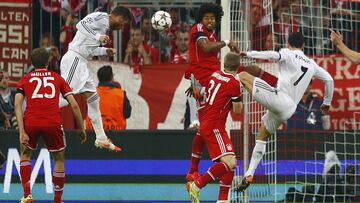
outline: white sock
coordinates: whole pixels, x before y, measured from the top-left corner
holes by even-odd
[[[68,104],[67,100],[65,99],[61,96],[58,98],[60,98],[59,101],[59,107],[61,108],[67,106]]]
[[[256,144],[253,150],[251,159],[249,167],[246,173],[245,172],[245,177],[249,176],[249,175],[253,176],[257,167],[263,156],[265,152],[266,148],[266,141],[258,140],[256,140]]]
[[[103,128],[103,126],[100,109],[99,105],[100,99],[97,93],[94,93],[93,95],[88,98],[87,103],[88,111],[88,115],[92,124],[94,131],[96,135],[96,139],[107,139],[107,137]]]

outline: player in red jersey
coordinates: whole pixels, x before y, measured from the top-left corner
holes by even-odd
[[[234,170],[237,166],[237,162],[231,141],[226,131],[225,126],[226,120],[229,112],[233,109],[235,113],[239,114],[242,110],[241,93],[240,81],[236,76],[240,63],[240,56],[235,53],[230,52],[225,56],[224,67],[223,71],[220,70],[213,73],[209,79],[209,82],[205,89],[205,100],[199,111],[205,110],[200,118],[200,135],[206,143],[211,158],[215,163],[208,170],[206,173],[192,181],[187,183],[187,188],[192,202],[199,202],[199,193],[201,188],[202,188],[212,181],[219,179],[220,181],[220,190],[218,199],[220,203],[228,199],[228,194],[234,175]]]
[[[220,67],[219,56],[221,48],[228,46],[233,51],[238,53],[239,50],[235,43],[228,40],[218,41],[215,30],[223,15],[223,11],[220,5],[209,3],[211,4],[203,4],[199,9],[197,16],[197,23],[193,25],[190,32],[189,47],[189,60],[190,62],[185,73],[185,78],[189,79],[193,75],[193,80],[197,80],[203,87],[207,85],[210,77],[214,71],[219,71]],[[186,177],[186,181],[191,181],[199,176],[198,170],[198,166],[204,146],[204,141],[198,132],[194,137],[192,143],[192,149],[190,169]],[[245,67],[241,67],[243,71],[247,72],[254,76],[259,77],[272,86],[276,86],[277,82],[277,78],[274,76],[264,71],[257,66],[247,66]],[[201,98],[200,91],[201,87],[196,88],[193,84],[191,89],[194,96],[197,99]],[[197,112],[200,118],[201,112]]]
[[[30,188],[31,164],[31,151],[37,149],[37,140],[41,135],[48,149],[52,154],[54,159],[54,168],[53,179],[55,195],[54,196],[54,203],[61,203],[62,194],[63,192],[65,179],[64,166],[65,149],[66,145],[65,140],[65,135],[61,123],[59,100],[60,93],[68,101],[72,108],[75,118],[80,129],[78,136],[83,144],[86,140],[86,135],[81,113],[78,105],[73,96],[72,90],[63,78],[56,73],[47,70],[49,59],[49,52],[43,48],[37,48],[32,51],[31,56],[32,63],[36,70],[29,73],[20,80],[17,86],[17,92],[15,98],[15,112],[19,128],[20,138],[20,148],[21,152],[20,173],[24,191],[24,195],[19,203],[33,203]],[[27,103],[26,109],[23,117],[22,105],[25,98]]]

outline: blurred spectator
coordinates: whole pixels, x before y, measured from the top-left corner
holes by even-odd
[[[294,15],[291,15],[290,1],[281,1],[279,9],[279,19],[275,22],[274,23],[274,32],[276,33],[280,33],[280,39],[282,43],[283,44],[287,44],[287,42],[288,36],[290,32],[299,32],[299,23],[294,17]]]
[[[287,122],[287,129],[304,129],[329,130],[330,128],[330,115],[322,115],[321,110],[320,112],[320,107],[322,103],[322,99],[317,96],[316,94],[311,92],[312,85],[312,81],[311,81],[302,98],[299,103],[295,112],[291,118]]]
[[[152,28],[150,17],[148,14],[144,14],[141,21],[141,30],[143,34],[144,38],[144,43],[145,43],[150,46],[153,46],[155,41],[159,41],[159,36],[157,31],[153,29]]]
[[[97,92],[100,98],[100,109],[102,113],[102,117],[103,125],[105,130],[122,130],[126,129],[126,119],[130,117],[132,108],[124,90],[122,90],[120,84],[114,81],[114,77],[113,72],[111,66],[104,66],[99,69],[97,73],[99,84],[97,88]],[[87,129],[92,129],[92,126],[89,117],[87,117],[86,122]]]
[[[2,127],[6,129],[12,128],[16,128],[17,126],[16,120],[14,112],[14,100],[16,92],[16,90],[9,87],[9,78],[6,72],[2,71],[0,71],[0,97],[1,95],[0,101],[1,111],[3,118],[3,122],[4,120]]]
[[[188,63],[189,61],[189,53],[188,48],[189,50],[189,32],[186,30],[179,30],[176,34],[176,48],[173,55],[171,57],[171,63],[179,64]]]
[[[75,35],[77,30],[76,27],[77,22],[78,24],[79,19],[77,15],[78,14],[68,14],[66,18],[66,21],[64,26],[62,27],[59,40],[62,46],[62,53],[66,53],[68,49],[68,45],[72,40]]]
[[[264,50],[264,44],[265,38],[270,32],[270,19],[267,15],[266,17],[265,14],[263,7],[260,3],[252,2],[251,7],[251,18],[250,22],[252,31],[251,30],[251,35],[252,49],[255,50],[260,50],[258,51]]]
[[[54,41],[52,37],[48,34],[43,34],[41,39],[40,40],[40,47],[45,48],[50,52],[51,52],[50,61],[50,63],[48,69],[54,71],[58,73],[60,73],[60,64],[59,64],[61,57],[58,47],[56,46]]]
[[[270,33],[266,35],[264,43],[264,50],[272,50],[279,51],[280,47],[280,45],[277,35],[275,35],[271,33]]]
[[[124,59],[124,63],[131,65],[134,69],[134,73],[136,73],[140,72],[140,68],[142,65],[155,64],[159,63],[159,51],[155,48],[151,47],[145,43],[144,42],[144,37],[139,27],[135,27],[131,29],[131,34],[130,39],[127,46],[126,53]]]

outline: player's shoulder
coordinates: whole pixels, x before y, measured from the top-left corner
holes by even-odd
[[[105,12],[93,12],[94,19],[97,21],[100,20],[105,19],[109,17],[109,14]]]
[[[191,28],[191,32],[204,32],[205,26],[201,23],[195,23]]]

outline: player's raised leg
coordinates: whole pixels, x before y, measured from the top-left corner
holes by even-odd
[[[191,157],[190,168],[186,178],[187,181],[193,181],[200,176],[198,170],[199,163],[201,158],[203,149],[205,144],[204,141],[199,132],[197,132],[193,139],[192,144],[192,152]]]
[[[104,148],[112,150],[116,152],[120,152],[121,148],[113,144],[111,140],[106,136],[103,126],[100,109],[99,105],[100,99],[97,93],[95,92],[85,92],[80,94],[87,99],[87,103],[88,111],[88,115],[91,121],[94,131],[96,135],[95,146],[100,148]]]
[[[247,91],[251,94],[252,94],[253,86],[254,81],[255,77],[247,72],[243,72],[239,73],[240,80],[241,82],[244,86]]]
[[[31,174],[32,168],[30,159],[31,157],[31,149],[29,149],[26,145],[22,144],[20,144],[21,157],[20,166],[20,172],[21,180],[23,188],[24,193],[22,199],[21,197],[20,203],[32,203],[33,201],[31,194],[30,181]]]

